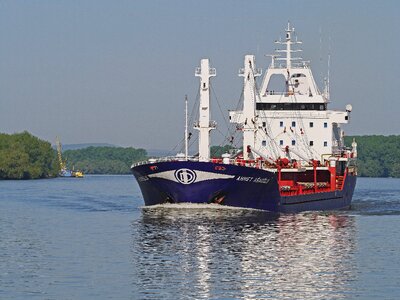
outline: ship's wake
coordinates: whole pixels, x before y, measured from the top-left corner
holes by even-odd
[[[247,208],[228,206],[211,203],[210,204],[202,203],[193,203],[185,202],[183,203],[170,203],[160,204],[149,206],[144,206],[140,207],[145,211],[160,210],[217,210],[242,211],[262,211],[260,210],[251,208]]]

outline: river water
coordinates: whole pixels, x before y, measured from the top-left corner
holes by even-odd
[[[400,179],[359,178],[351,210],[338,212],[319,212],[280,216],[256,211],[216,207],[207,209],[196,205],[144,208],[139,188],[132,176],[88,176],[83,179],[62,178],[47,180],[21,181],[0,181],[0,299],[399,299],[400,292]]]

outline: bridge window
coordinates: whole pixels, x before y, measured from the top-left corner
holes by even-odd
[[[283,127],[283,121],[280,121],[280,127]]]
[[[327,105],[326,104],[316,103],[256,103],[256,110],[303,110],[310,111],[314,110],[323,111],[327,109]]]
[[[324,147],[327,147],[328,144],[327,141],[324,141]]]
[[[266,90],[266,94],[272,94],[270,95],[279,94],[286,92],[287,87],[286,86],[286,79],[284,75],[280,74],[274,74],[270,76]]]
[[[306,75],[301,73],[296,73],[291,76],[293,78],[306,77]]]
[[[313,141],[310,141],[309,144],[311,146],[315,145],[314,144]]]
[[[266,146],[266,141],[264,139],[262,142],[262,146]]]
[[[324,122],[324,128],[327,128],[328,126],[327,122]]]
[[[280,140],[280,146],[283,146],[283,140]]]
[[[296,127],[296,122],[294,121],[292,121],[292,127]]]
[[[309,125],[310,128],[313,128],[313,124],[314,126],[313,122],[310,122]]]
[[[292,145],[293,147],[296,143],[296,141],[294,140],[292,140]]]

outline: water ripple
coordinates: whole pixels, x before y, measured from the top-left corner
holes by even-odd
[[[89,176],[82,180],[0,181],[0,299],[396,299],[400,291],[398,269],[400,262],[398,251],[399,246],[400,184],[400,179],[359,179],[350,211],[305,213],[293,215],[280,215],[254,210],[227,208],[222,206],[170,205],[141,208],[143,203],[138,186],[130,176]]]
[[[163,291],[162,286],[173,286],[175,291],[174,295],[180,299],[196,298],[201,299],[235,298],[252,299],[265,299],[269,298],[284,299],[340,299],[350,292],[349,281],[356,275],[352,254],[356,247],[354,218],[336,214],[305,214],[280,216],[256,211],[224,209],[203,210],[195,207],[179,208],[166,206],[143,211],[141,218],[132,224],[133,244],[133,261],[136,271],[138,296],[148,299],[171,299],[170,289]]]

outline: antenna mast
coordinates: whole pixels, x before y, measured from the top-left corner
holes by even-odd
[[[327,81],[327,100],[330,101],[330,59],[331,57],[329,53],[328,58],[328,66]]]
[[[185,160],[188,160],[188,98],[186,94],[185,97]]]
[[[324,78],[325,87],[324,88],[324,97],[325,97],[327,102],[330,102],[330,68],[331,50],[331,39],[329,36],[329,47],[328,51],[327,72],[327,77]]]

